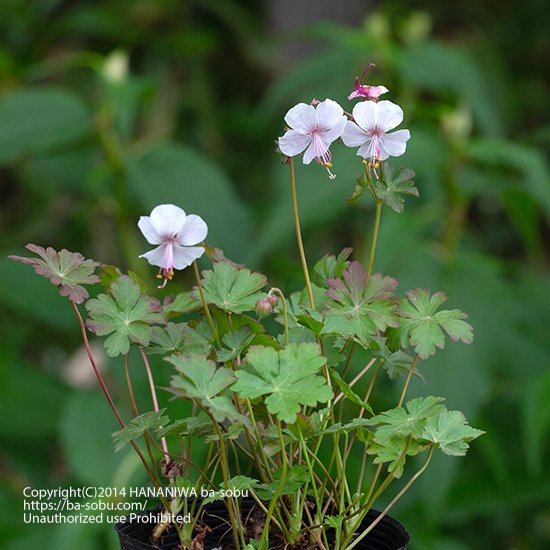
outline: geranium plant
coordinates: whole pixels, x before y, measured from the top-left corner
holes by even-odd
[[[197,286],[162,302],[131,273],[127,275],[70,251],[27,245],[36,258],[12,257],[33,266],[37,273],[50,279],[69,300],[78,320],[89,359],[105,395],[122,428],[112,436],[117,450],[132,444],[154,487],[207,488],[208,498],[196,498],[192,490],[161,497],[163,508],[171,514],[189,513],[191,522],[160,521],[151,534],[151,542],[158,543],[169,530],[177,530],[182,548],[201,549],[206,527],[200,525],[203,508],[215,500],[225,500],[235,549],[282,547],[350,550],[361,542],[424,471],[436,450],[455,457],[466,454],[469,442],[484,433],[469,426],[462,412],[446,410],[443,397],[429,396],[407,400],[407,389],[421,362],[445,347],[448,338],[468,344],[472,342],[472,328],[461,311],[444,309],[445,294],[420,288],[399,295],[395,278],[374,271],[378,231],[384,206],[400,214],[404,209],[404,196],[418,196],[413,170],[392,165],[388,159],[404,154],[410,131],[398,128],[404,117],[401,107],[378,96],[389,92],[384,86],[368,86],[358,79],[348,99],[359,100],[349,114],[332,99],[297,104],[284,116],[288,127],[277,143],[290,172],[290,191],[305,288],[289,293],[269,285],[267,277],[225,258],[222,252],[205,243],[208,231],[205,221],[175,205],[159,205],[137,223],[147,242],[157,247],[141,256],[159,268],[160,288],[170,284],[176,270],[192,266]],[[302,154],[305,165],[314,160],[327,169],[333,180],[330,146],[358,147],[360,175],[348,202],[352,204],[365,194],[374,201],[375,212],[369,258],[365,266],[351,258],[352,249],[323,257],[310,270],[301,237],[293,157]],[[87,339],[90,332],[103,337],[108,356],[121,357],[135,418],[124,421],[97,367]],[[168,390],[174,398],[191,401],[193,415],[179,419],[159,405],[149,355],[161,353],[174,370]],[[133,391],[129,365],[129,349],[136,346],[148,375],[154,410],[143,413]],[[377,381],[384,374],[401,386],[400,397],[391,409],[378,411],[371,404]],[[260,528],[251,529],[240,511],[239,491],[246,491],[254,501],[260,516]],[[367,526],[363,519],[385,491],[389,504]],[[351,369],[353,354],[360,347],[369,359],[362,369]],[[191,442],[203,439],[207,455],[194,462]],[[205,252],[212,265],[200,273],[196,262]],[[103,285],[98,297],[89,298],[86,285]],[[358,457],[359,471],[350,471],[351,456]]]

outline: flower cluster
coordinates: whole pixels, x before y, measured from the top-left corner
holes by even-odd
[[[322,102],[314,101],[310,105],[300,103],[289,110],[284,118],[289,128],[278,141],[279,147],[283,154],[290,157],[303,153],[303,164],[308,164],[313,160],[327,168],[331,180],[336,176],[331,172],[332,164],[332,156],[329,148],[333,142],[340,138],[347,147],[358,147],[357,155],[366,160],[371,168],[377,168],[380,162],[391,156],[400,156],[405,152],[410,133],[407,129],[390,132],[403,121],[403,110],[390,100],[378,101],[379,96],[389,91],[385,86],[369,86],[362,83],[365,74],[374,64],[370,64],[360,80],[356,78],[355,87],[347,99],[359,98],[363,100],[354,107],[351,116],[336,102],[328,98]]]

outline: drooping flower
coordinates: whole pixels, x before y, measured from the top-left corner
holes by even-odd
[[[146,259],[152,265],[160,267],[157,278],[164,278],[164,282],[160,288],[164,287],[167,281],[172,279],[175,269],[181,270],[190,265],[204,254],[205,249],[200,246],[193,246],[202,242],[207,236],[208,228],[205,222],[198,215],[188,215],[180,208],[171,204],[163,204],[155,207],[149,216],[141,216],[138,223],[139,228],[148,242],[153,245],[158,245],[155,249],[138,256]]]
[[[368,100],[377,101],[380,95],[386,94],[389,90],[384,86],[378,86],[364,85],[363,80],[366,74],[369,70],[375,66],[374,63],[370,63],[363,73],[360,79],[356,76],[354,89],[348,97],[348,101],[357,98],[363,98],[364,100]]]
[[[278,141],[279,147],[282,153],[290,157],[297,155],[304,152],[303,160],[304,164],[308,164],[314,159],[321,165],[326,167],[332,180],[335,176],[330,172],[332,156],[329,149],[331,143],[341,136],[347,121],[341,106],[330,98],[320,102],[316,106],[300,103],[289,110],[284,118],[289,127],[285,134]]]
[[[352,113],[355,122],[349,120],[342,135],[342,140],[347,147],[359,147],[357,155],[369,160],[372,166],[377,167],[380,161],[386,159],[390,156],[400,156],[406,151],[406,143],[410,137],[409,129],[404,129],[388,133],[403,121],[403,111],[399,106],[389,101],[385,100],[377,103],[370,101],[361,102],[355,105]]]

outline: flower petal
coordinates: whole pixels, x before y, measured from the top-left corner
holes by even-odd
[[[306,164],[310,164],[313,159],[314,159],[316,155],[316,151],[314,142],[312,141],[308,148],[306,150],[303,157],[303,163]]]
[[[311,136],[306,135],[294,130],[288,130],[278,141],[279,147],[282,153],[289,157],[294,156],[304,151],[311,141]]]
[[[166,243],[159,246],[154,249],[139,256],[140,258],[144,258],[152,265],[160,267],[164,267],[164,260],[166,253],[166,248],[169,246],[174,246],[170,243]]]
[[[341,137],[344,130],[346,126],[347,120],[346,116],[342,116],[332,128],[321,133],[320,136],[327,145],[330,145],[334,141],[340,137]]]
[[[364,101],[355,105],[352,113],[356,123],[359,127],[366,131],[373,129],[376,127],[378,119],[378,107],[379,103],[375,103],[371,101]]]
[[[368,97],[371,98],[377,98],[380,96],[390,91],[384,86],[380,85],[381,86],[369,86],[368,89]]]
[[[378,102],[378,119],[377,123],[378,127],[384,132],[391,130],[400,124],[403,120],[403,110],[396,104],[387,100]]]
[[[289,127],[301,133],[305,134],[313,130],[316,124],[316,118],[315,109],[312,105],[308,105],[304,103],[299,103],[288,111],[284,119]]]
[[[381,160],[385,160],[389,156],[401,156],[406,151],[406,143],[410,137],[410,132],[406,129],[402,129],[382,136],[379,141],[380,142],[381,154],[380,156]]]
[[[197,244],[205,240],[208,233],[208,229],[207,225],[201,217],[197,215],[188,215],[177,235],[178,244],[188,246]]]
[[[194,260],[198,259],[204,254],[205,250],[203,247],[181,246],[175,246],[173,251],[174,255],[174,268],[180,270],[192,264]]]
[[[326,100],[318,104],[316,110],[316,119],[318,127],[322,130],[330,130],[339,123],[343,116],[343,109],[338,103],[330,99],[326,99]]]
[[[342,139],[345,145],[349,147],[354,147],[362,145],[371,138],[367,132],[366,132],[355,123],[349,120],[346,125],[342,134]]]
[[[162,243],[162,237],[161,235],[154,226],[149,216],[141,216],[138,222],[138,227],[146,239],[150,244],[157,245]]]
[[[155,207],[151,213],[150,217],[152,225],[163,238],[170,237],[177,235],[183,224],[185,222],[186,216],[185,212],[177,206],[170,204],[163,204]]]

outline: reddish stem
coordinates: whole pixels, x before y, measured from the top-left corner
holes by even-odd
[[[78,319],[85,348],[90,362],[106,398],[118,421],[122,428],[125,429],[125,424],[116,406],[113,401],[101,375],[99,371],[91,350],[86,332],[85,324],[76,304],[71,300],[71,304],[76,314]],[[136,443],[132,440],[130,443],[141,460],[153,484],[156,485],[154,477],[146,460]]]

